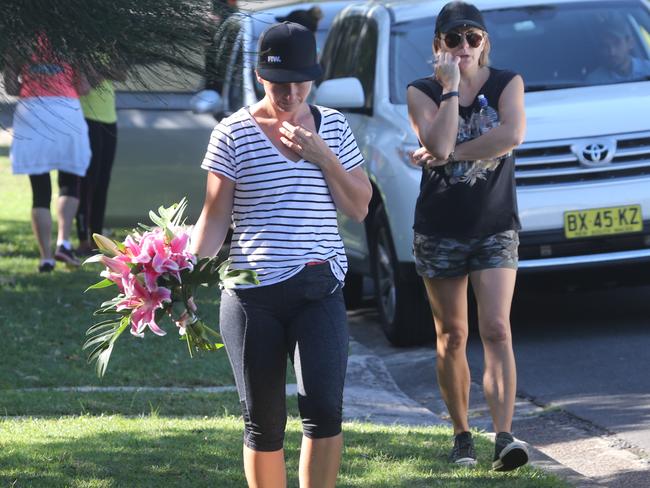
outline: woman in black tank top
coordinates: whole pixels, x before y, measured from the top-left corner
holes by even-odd
[[[451,2],[444,6],[437,18],[433,46],[436,61],[434,76],[411,82],[407,94],[410,120],[422,147],[413,154],[412,161],[423,168],[420,192],[416,205],[414,251],[417,271],[423,277],[436,325],[438,382],[453,423],[455,438],[450,460],[458,464],[476,465],[476,456],[468,424],[469,369],[465,351],[468,332],[467,288],[470,281],[478,304],[479,328],[485,354],[484,390],[497,434],[493,468],[500,471],[512,470],[526,463],[528,456],[525,444],[515,440],[511,434],[516,386],[516,372],[509,319],[516,274],[519,221],[517,210],[512,149],[521,143],[525,132],[523,79],[514,72],[487,67],[490,42],[482,15],[475,6],[462,2]]]

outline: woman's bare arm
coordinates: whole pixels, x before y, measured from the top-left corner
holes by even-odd
[[[207,177],[206,192],[203,209],[199,218],[192,231],[191,244],[191,251],[200,257],[212,257],[217,255],[223,244],[231,224],[235,182],[218,173],[210,172]]]

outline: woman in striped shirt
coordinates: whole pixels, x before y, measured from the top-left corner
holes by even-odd
[[[305,101],[313,81],[321,75],[313,34],[298,24],[285,22],[269,27],[260,38],[257,76],[267,95],[257,104],[244,108],[219,123],[213,131],[202,167],[209,171],[204,208],[192,234],[193,249],[199,256],[213,256],[220,250],[232,219],[234,226],[230,255],[234,267],[256,270],[260,284],[240,287],[221,296],[220,326],[239,392],[245,424],[244,469],[250,486],[286,486],[283,443],[286,420],[285,391],[287,358],[291,358],[296,373],[299,409],[304,425],[299,474],[301,486],[335,486],[343,441],[341,431],[343,386],[347,361],[348,336],[346,313],[341,289],[348,263],[337,226],[337,210],[359,222],[365,218],[372,190],[362,166],[363,159],[344,116],[335,110],[308,105]]]

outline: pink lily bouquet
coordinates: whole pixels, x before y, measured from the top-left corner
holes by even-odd
[[[141,224],[122,242],[117,242],[99,234],[92,235],[100,253],[87,259],[83,264],[99,262],[106,267],[100,274],[104,279],[85,290],[100,289],[115,285],[119,290],[119,294],[111,300],[102,303],[94,315],[109,317],[91,326],[86,333],[88,339],[82,348],[91,350],[87,362],[96,361],[96,370],[99,377],[104,375],[116,340],[128,327],[133,336],[143,337],[147,329],[154,334],[161,336],[166,334],[159,324],[167,318],[176,326],[181,337],[187,344],[190,356],[196,351],[212,351],[222,347],[219,334],[208,326],[199,318],[194,300],[195,292],[199,286],[211,286],[218,284],[221,289],[231,288],[238,284],[258,284],[255,273],[248,270],[231,269],[229,259],[219,264],[216,257],[199,259],[189,251],[189,231],[182,220],[187,203],[184,197],[179,203],[166,208],[160,206],[157,214],[151,210],[149,215],[156,227],[151,227]]]

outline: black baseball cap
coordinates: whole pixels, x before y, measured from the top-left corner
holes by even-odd
[[[471,4],[460,1],[453,1],[446,4],[440,11],[436,20],[435,31],[436,34],[446,33],[460,27],[474,27],[488,32],[482,15],[478,8]]]
[[[271,82],[282,83],[312,81],[322,77],[322,69],[317,60],[317,53],[315,37],[306,27],[296,23],[286,21],[271,26],[264,31],[260,37],[258,48],[258,56],[257,71],[260,77]]]

